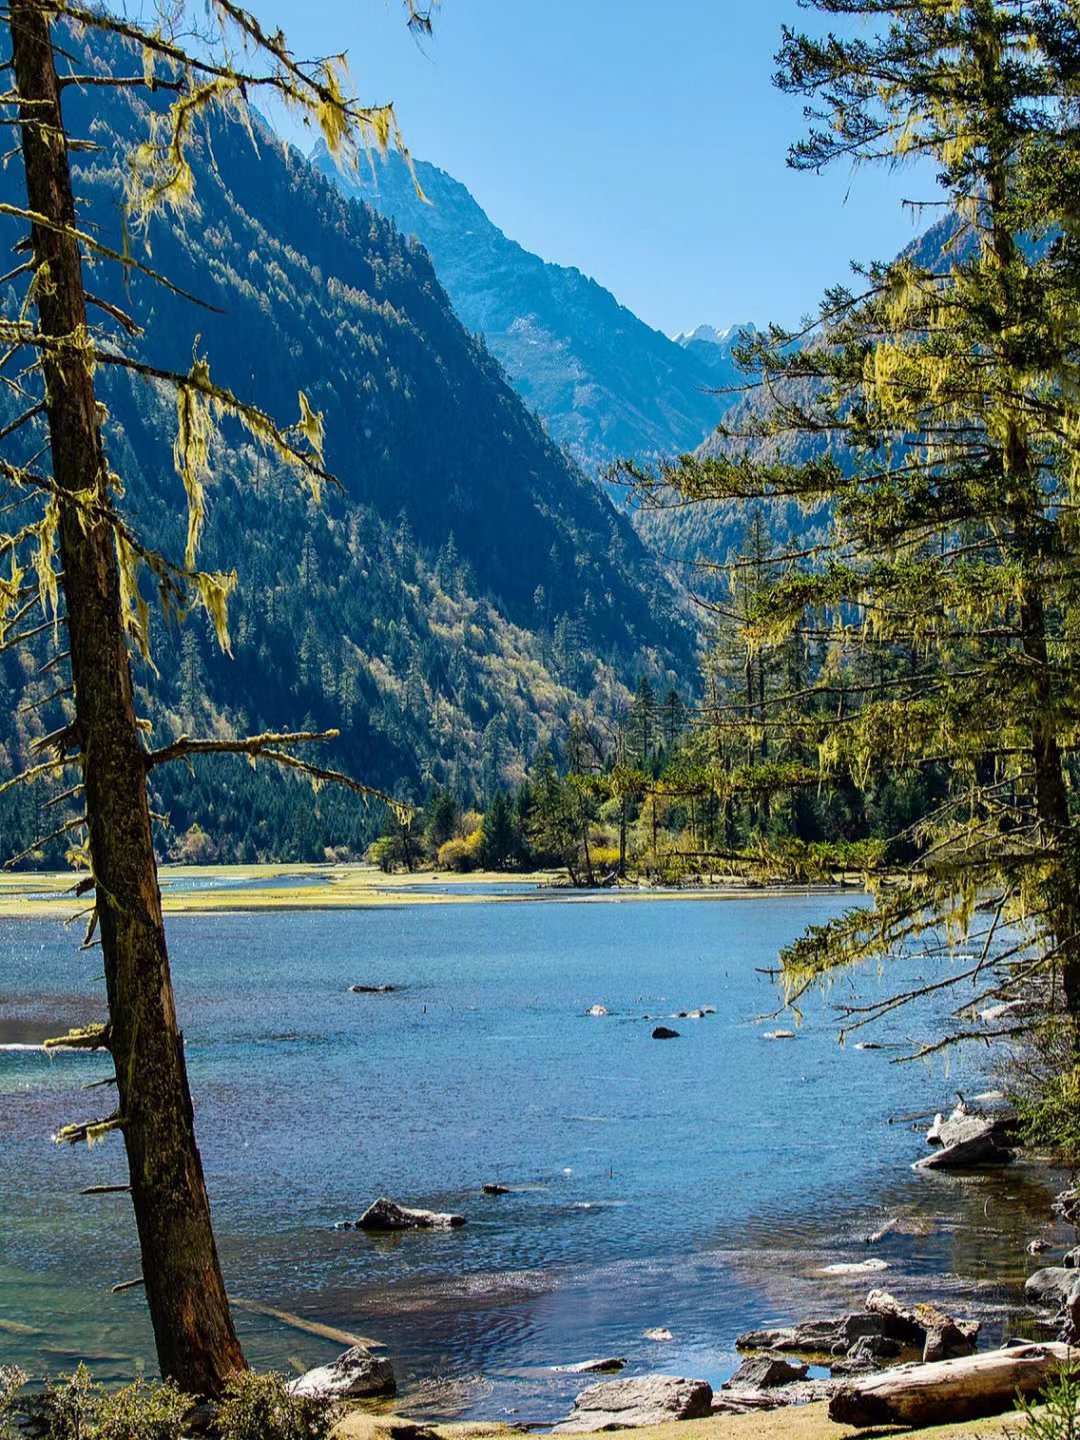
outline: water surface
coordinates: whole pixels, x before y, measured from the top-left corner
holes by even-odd
[[[875,1276],[836,1281],[818,1273],[829,1261],[884,1257],[897,1278],[946,1275],[999,1328],[1007,1326],[1022,1259],[1002,1274],[1001,1227],[1013,1226],[1020,1256],[1031,1226],[1047,1222],[1046,1186],[1023,1170],[1007,1181],[912,1176],[921,1138],[892,1115],[938,1108],[957,1090],[985,1083],[971,1058],[943,1066],[889,1066],[897,1052],[837,1045],[834,1002],[939,974],[943,962],[910,957],[886,970],[843,977],[829,994],[810,998],[796,1039],[770,1042],[763,1033],[792,1021],[757,1022],[778,1000],[769,969],[783,944],[851,901],[822,894],[769,899],[399,906],[392,909],[173,916],[168,928],[201,1144],[230,1292],[384,1340],[418,1412],[553,1419],[580,1383],[547,1368],[601,1354],[624,1354],[635,1368],[699,1374],[717,1383],[734,1369],[733,1338],[746,1327],[857,1299]],[[89,1152],[58,1149],[48,1138],[61,1124],[100,1112],[106,1091],[79,1088],[109,1072],[107,1058],[0,1049],[0,1353],[40,1373],[87,1355],[103,1376],[152,1367],[152,1346],[139,1291],[111,1297],[108,1286],[139,1273],[134,1228],[126,1198],[81,1199],[80,1186],[124,1179],[118,1137]],[[100,1014],[100,958],[57,921],[0,921],[0,1039],[58,1031]],[[333,1228],[381,1195],[467,1214],[464,1230],[381,1239]],[[324,1362],[335,1347],[247,1311],[239,1316],[252,1360],[283,1367]],[[893,1017],[872,1038],[889,1045],[928,1032],[935,1018],[928,1007]],[[862,1240],[877,1216],[932,1215],[929,1227],[906,1226],[871,1248]],[[351,995],[352,983],[400,985],[392,995]],[[678,1041],[651,1040],[658,1020],[680,1031]],[[655,1325],[674,1332],[667,1346],[641,1338]],[[705,1005],[718,1012],[699,1020],[668,1017]],[[500,1198],[480,1193],[492,1179],[514,1187]]]

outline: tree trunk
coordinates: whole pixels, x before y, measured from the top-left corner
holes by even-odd
[[[62,577],[75,697],[74,745],[81,752],[86,811],[109,1007],[109,1046],[115,1063],[119,1118],[126,1146],[146,1291],[161,1371],[190,1393],[215,1395],[245,1362],[235,1333],[216,1252],[169,970],[148,803],[144,754],[137,729],[114,536],[107,518],[87,515],[85,500],[104,508],[110,501],[92,374],[80,357],[69,351],[62,359],[45,351],[44,364],[53,475],[59,494]],[[11,0],[12,62],[19,96],[22,145],[29,208],[44,219],[32,227],[33,260],[39,276],[46,266],[50,283],[38,286],[35,297],[41,333],[59,341],[85,332],[86,301],[57,75],[48,20],[36,0]]]
[[[839,1387],[829,1402],[829,1418],[835,1422],[862,1427],[888,1425],[919,1427],[967,1420],[1014,1410],[1018,1394],[1034,1398],[1064,1370],[1074,1374],[1080,1366],[1080,1351],[1057,1343],[1019,1345],[970,1357],[925,1364],[902,1365]]]
[[[595,888],[595,879],[592,865],[588,831],[589,823],[587,813],[581,819],[581,830],[583,850],[585,863],[587,884],[589,888]]]
[[[1057,724],[1052,710],[1054,699],[1046,632],[1045,606],[1037,566],[1040,549],[1036,520],[1042,500],[1037,466],[1033,463],[1029,443],[1012,420],[1002,440],[1003,484],[1018,495],[1014,543],[1035,572],[1026,581],[1020,604],[1021,646],[1034,672],[1031,729],[1036,808],[1045,843],[1059,852],[1058,870],[1050,924],[1059,949],[1058,965],[1066,1007],[1077,1030],[1074,1053],[1080,1058],[1080,898],[1073,890],[1062,853],[1069,838],[1070,816]],[[1014,259],[1017,249],[1008,214],[1008,160],[999,143],[991,152],[987,178],[990,252],[1003,272]],[[977,52],[982,88],[996,98],[989,108],[995,120],[1003,120],[997,101],[999,78],[996,35],[989,33]],[[1025,499],[1021,481],[1026,481],[1030,499]]]
[[[1066,845],[1069,828],[1069,811],[1060,746],[1052,708],[1054,701],[1045,631],[1044,607],[1040,595],[1032,589],[1021,606],[1022,650],[1034,669],[1032,705],[1032,759],[1035,778],[1036,807],[1046,846],[1061,852]],[[1052,925],[1060,951],[1058,963],[1066,1006],[1074,1021],[1080,1022],[1080,899],[1071,892],[1068,877],[1059,861],[1059,875],[1052,919]]]

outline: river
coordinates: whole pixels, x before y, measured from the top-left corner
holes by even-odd
[[[580,1383],[549,1368],[599,1355],[624,1354],[632,1366],[723,1380],[735,1368],[734,1338],[741,1329],[852,1301],[888,1272],[842,1277],[822,1273],[829,1264],[874,1261],[977,1307],[991,1334],[1011,1326],[1025,1239],[1047,1221],[1046,1184],[1022,1166],[1005,1179],[913,1176],[923,1141],[898,1115],[944,1107],[955,1091],[983,1088],[982,1055],[898,1068],[892,1046],[930,1033],[947,1000],[892,1016],[869,1036],[884,1049],[837,1044],[836,1000],[877,995],[962,962],[909,957],[840,978],[835,989],[808,997],[795,1039],[765,1039],[792,1019],[761,1020],[779,1001],[770,970],[782,945],[852,901],[821,894],[730,900],[579,900],[567,895],[527,903],[409,904],[380,909],[173,916],[168,927],[200,1138],[228,1285],[233,1294],[385,1341],[401,1378],[404,1408],[425,1414],[551,1420]],[[59,1148],[48,1138],[61,1124],[108,1110],[108,1091],[80,1089],[108,1072],[108,1058],[16,1048],[101,1015],[100,956],[55,919],[0,920],[0,1355],[55,1374],[83,1357],[107,1380],[154,1366],[141,1292],[109,1295],[109,1286],[139,1274],[135,1230],[126,1197],[80,1198],[79,1187],[124,1180],[122,1145],[115,1134],[93,1150]],[[333,1228],[380,1196],[466,1214],[462,1230],[382,1239]],[[238,1319],[252,1361],[284,1368],[325,1362],[336,1347],[245,1309]],[[898,1215],[903,1223],[873,1246],[863,1236]],[[349,993],[354,983],[401,986],[384,996]],[[658,1021],[680,1031],[677,1041],[650,1038]],[[484,1196],[489,1180],[512,1186],[509,1195]],[[699,1019],[670,1017],[709,1005],[717,1012]],[[673,1333],[666,1343],[642,1338],[656,1326]]]

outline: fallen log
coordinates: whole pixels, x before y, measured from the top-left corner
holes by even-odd
[[[841,1386],[829,1402],[829,1417],[835,1422],[858,1426],[901,1425],[918,1427],[967,1420],[1012,1410],[1018,1396],[1035,1397],[1063,1369],[1080,1373],[1080,1350],[1054,1341],[1041,1344],[1022,1344],[973,1356],[922,1364],[903,1365]]]
[[[384,1342],[365,1337],[303,1317],[270,1305],[244,1298],[230,1296],[231,1307],[271,1318],[293,1329],[341,1344],[368,1349],[385,1349]]]

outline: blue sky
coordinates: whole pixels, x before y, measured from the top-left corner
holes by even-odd
[[[259,14],[283,26],[296,53],[310,55],[347,50],[356,90],[366,100],[393,99],[410,149],[463,181],[502,230],[547,259],[580,267],[651,324],[670,333],[699,323],[797,322],[828,284],[844,278],[850,259],[888,258],[913,236],[913,220],[899,202],[915,188],[914,176],[844,168],[823,177],[796,174],[785,167],[785,146],[802,130],[801,105],[773,89],[770,79],[782,22],[821,23],[787,0],[443,0],[434,38],[417,44],[405,29],[399,0],[261,0]]]

